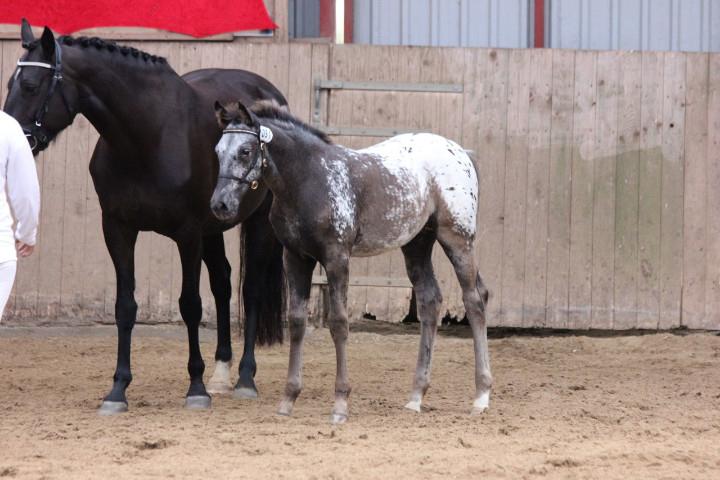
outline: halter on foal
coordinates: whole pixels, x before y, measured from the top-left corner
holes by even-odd
[[[329,326],[336,350],[337,370],[332,421],[340,424],[347,420],[350,386],[347,373],[346,344],[348,329],[346,307],[350,256],[377,256],[393,248],[401,248],[405,258],[407,272],[417,296],[418,312],[421,322],[421,340],[412,392],[406,407],[419,412],[423,397],[429,386],[432,353],[442,298],[431,264],[432,247],[437,239],[452,263],[463,292],[463,301],[472,327],[475,351],[475,397],[472,412],[479,413],[488,407],[492,380],[488,356],[485,315],[487,291],[478,273],[474,258],[478,185],[477,175],[471,160],[459,145],[440,136],[428,134],[401,135],[364,150],[355,151],[331,144],[325,135],[268,103],[260,102],[248,109],[240,103],[223,106],[216,104],[216,113],[224,132],[216,148],[220,164],[220,177],[211,201],[212,210],[219,219],[233,217],[237,205],[250,190],[244,185],[256,181],[265,183],[275,195],[269,220],[285,249],[284,261],[289,284],[290,359],[285,394],[279,409],[279,414],[290,415],[302,387],[302,349],[313,268],[319,261],[326,269],[330,295]]]

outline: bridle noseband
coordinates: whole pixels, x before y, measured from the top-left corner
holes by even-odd
[[[59,91],[66,109],[71,119],[75,115],[65,95],[61,84],[63,79],[62,70],[62,51],[59,42],[55,39],[55,65],[43,62],[27,61],[18,60],[17,65],[19,67],[15,75],[15,80],[19,75],[23,67],[35,67],[48,69],[53,71],[51,83],[43,103],[39,110],[36,112],[33,125],[22,125],[22,129],[31,144],[33,152],[39,146],[46,146],[49,142],[50,137],[43,128],[43,120],[49,108],[49,103],[56,90]]]
[[[251,190],[255,190],[258,188],[259,184],[258,180],[248,180],[247,178],[257,166],[262,157],[261,170],[267,167],[267,160],[265,156],[265,145],[271,141],[273,137],[272,131],[268,127],[261,126],[259,133],[252,130],[237,128],[227,128],[222,131],[223,135],[229,133],[248,134],[257,138],[258,140],[260,152],[255,158],[251,166],[241,178],[233,175],[220,175],[217,177],[236,181],[240,183],[248,184]]]

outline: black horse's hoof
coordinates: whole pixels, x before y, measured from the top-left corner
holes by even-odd
[[[203,395],[194,395],[192,396],[187,396],[185,403],[185,408],[192,410],[205,410],[211,408],[211,397]]]
[[[107,401],[106,399],[98,410],[98,414],[102,416],[113,416],[118,414],[128,412],[128,406],[127,402],[119,401]]]
[[[258,393],[256,389],[251,387],[236,387],[233,392],[233,398],[238,399],[253,399],[253,400],[258,398]]]

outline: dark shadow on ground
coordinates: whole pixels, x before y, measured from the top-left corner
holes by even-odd
[[[690,330],[684,327],[667,330],[635,329],[623,330],[601,330],[597,329],[583,330],[544,328],[488,327],[488,337],[494,339],[512,337],[563,337],[580,336],[598,338],[605,338],[623,336],[638,336],[662,333],[669,333],[682,336],[695,333],[708,333],[703,330]],[[363,319],[355,321],[350,324],[350,331],[373,333],[384,335],[419,335],[420,329],[419,323],[391,323],[383,321]],[[438,334],[446,337],[465,338],[472,338],[472,333],[468,324],[463,322],[445,323],[438,328]],[[720,331],[715,333],[720,335]]]

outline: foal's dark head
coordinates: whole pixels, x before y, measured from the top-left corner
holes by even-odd
[[[332,143],[325,133],[305,123],[291,115],[286,108],[272,101],[258,101],[249,109],[239,101],[225,105],[216,102],[215,106],[218,122],[223,131],[223,135],[215,148],[220,164],[219,178],[211,202],[212,211],[220,220],[226,220],[234,217],[242,199],[248,190],[259,188],[263,170],[269,157],[268,149],[273,137],[273,131],[280,132],[289,135],[303,135],[314,137],[325,143]]]
[[[4,107],[4,111],[15,118],[21,125],[31,145],[34,154],[44,150],[60,131],[71,124],[77,111],[78,89],[69,82],[63,81],[62,62],[62,53],[60,45],[52,31],[46,26],[40,39],[36,39],[28,22],[23,19],[21,31],[22,45],[27,51],[19,61],[16,69],[8,84],[8,93]]]

